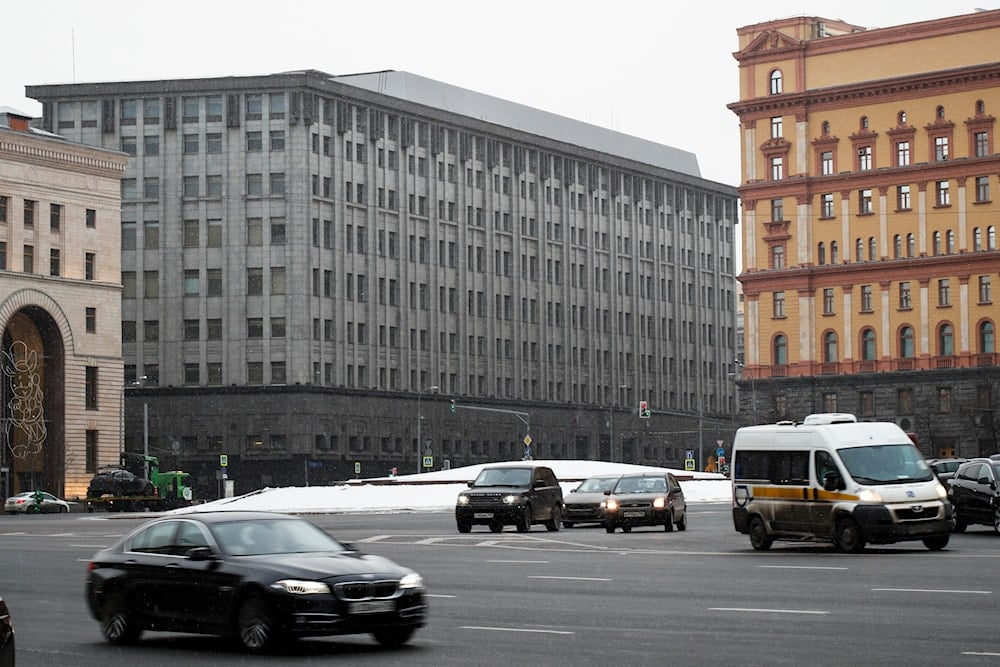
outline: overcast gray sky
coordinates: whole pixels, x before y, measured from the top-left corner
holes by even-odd
[[[898,3],[851,0],[690,1],[506,0],[488,3],[469,0],[259,1],[174,0],[164,3],[109,0],[7,0],[0,12],[3,37],[0,41],[0,104],[40,116],[41,105],[24,97],[24,85],[262,74],[301,69],[315,69],[336,74],[392,69],[403,70],[694,152],[705,178],[736,186],[740,178],[738,121],[725,105],[737,99],[737,27],[795,15],[819,16],[869,27],[883,27],[967,13],[990,5],[920,0]]]

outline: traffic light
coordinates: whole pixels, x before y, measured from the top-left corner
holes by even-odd
[[[456,403],[454,399],[453,398],[450,402],[449,409],[451,414],[455,414],[456,410]]]
[[[639,406],[638,414],[639,418],[651,418],[651,411],[649,408],[648,401],[642,400],[644,401],[640,401]]]

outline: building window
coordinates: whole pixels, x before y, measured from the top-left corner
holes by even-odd
[[[910,185],[901,185],[897,187],[897,210],[911,210],[911,196]]]
[[[196,219],[183,220],[182,227],[182,245],[186,248],[192,248],[199,247],[200,243],[200,221]]]
[[[911,258],[915,256],[916,249],[915,242],[915,236],[913,233],[909,233],[906,238],[907,248],[907,257]]]
[[[826,257],[825,242],[819,242],[817,249],[817,263],[820,265],[826,265]]]
[[[98,457],[99,447],[98,430],[88,429],[85,432],[86,451],[85,449],[85,471],[88,473],[94,473],[97,471],[99,456]]]
[[[781,245],[775,245],[771,247],[771,268],[776,269],[780,269],[785,267],[785,248]]]
[[[950,283],[949,279],[940,279],[938,282],[938,294],[939,306],[950,306]]]
[[[247,196],[259,196],[263,195],[263,185],[262,174],[258,173],[248,173],[246,176],[247,182]]]
[[[159,320],[145,320],[143,323],[143,338],[144,342],[155,342],[159,340]]]
[[[85,253],[84,272],[84,279],[90,281],[95,280],[96,270],[96,254],[91,252]]]
[[[870,391],[861,391],[859,394],[859,415],[863,417],[875,417],[875,408],[874,393]]]
[[[934,256],[940,255],[942,247],[941,244],[941,231],[934,231],[932,237],[932,252]]]
[[[183,322],[183,339],[186,341],[196,341],[200,340],[200,320],[196,319],[185,319]]]
[[[780,222],[784,220],[783,209],[783,199],[771,199],[771,222]]]
[[[901,141],[896,143],[896,166],[902,167],[903,166],[907,166],[911,164],[911,156],[910,141]]]
[[[900,341],[899,356],[903,358],[914,358],[914,331],[911,327],[905,326],[900,331]]]
[[[950,356],[954,354],[953,343],[953,329],[951,325],[947,323],[940,325],[938,332],[938,338],[939,356]]]
[[[873,312],[873,290],[872,285],[861,285],[861,312]]]
[[[23,245],[23,256],[22,265],[24,273],[34,273],[34,247],[31,245]]]
[[[831,315],[835,313],[835,297],[833,288],[824,288],[823,293],[823,311],[824,315]]]
[[[834,161],[834,155],[833,151],[822,151],[820,154],[820,170],[822,175],[833,175],[835,170]]]
[[[785,317],[785,295],[784,291],[777,291],[773,293],[773,310],[772,317],[776,319],[780,319]]]
[[[978,277],[979,291],[979,304],[986,304],[991,303],[991,275],[983,275]]]
[[[775,335],[773,347],[774,353],[773,363],[776,365],[787,365],[788,361],[787,354],[787,338],[781,334]]]
[[[256,267],[247,268],[247,296],[259,296],[263,294],[263,273],[262,268]]]
[[[859,191],[859,215],[869,215],[873,213],[872,189],[863,189]]]
[[[774,139],[782,138],[782,128],[783,122],[782,117],[779,116],[770,118],[770,124],[771,138]]]
[[[990,155],[990,148],[989,133],[985,132],[976,132],[974,135],[974,151],[975,157],[986,157]]]
[[[143,151],[145,156],[148,157],[158,156],[160,152],[160,137],[157,135],[146,135],[143,139],[143,144],[144,146]]]
[[[821,217],[826,219],[834,217],[834,198],[833,193],[825,193],[821,195]]]
[[[899,389],[897,392],[897,414],[902,415],[913,415],[913,393],[911,389]]]
[[[938,181],[936,184],[936,206],[943,207],[950,206],[950,198],[949,181]]]
[[[98,410],[98,402],[99,388],[98,384],[99,378],[99,369],[95,366],[85,366],[85,410]]]
[[[870,328],[866,328],[862,333],[861,341],[862,355],[862,360],[873,361],[876,359],[876,340],[875,331]]]
[[[783,179],[783,156],[775,156],[770,159],[771,171],[771,180],[777,181]]]
[[[781,94],[783,91],[783,82],[781,70],[773,70],[770,74],[769,78],[770,84],[770,94],[773,95]]]
[[[838,341],[837,334],[831,331],[825,333],[823,339],[823,360],[827,363],[833,363],[838,361]]]
[[[55,232],[60,231],[64,207],[57,204],[50,204],[50,230]]]
[[[939,136],[934,138],[934,149],[935,161],[939,162],[948,160],[949,154],[949,137],[945,136]]]
[[[906,281],[899,283],[899,310],[909,310],[911,307],[911,293],[910,282]]]
[[[197,385],[200,381],[200,364],[195,362],[196,363],[185,363],[183,370],[183,380],[185,385]]]
[[[184,296],[198,296],[200,293],[200,269],[185,269],[183,275],[183,280]]]
[[[937,411],[940,413],[950,413],[952,410],[952,391],[950,387],[939,387],[937,391],[938,405]]]
[[[50,267],[49,274],[52,276],[60,276],[60,249],[50,249]]]
[[[989,176],[980,176],[975,179],[976,191],[976,203],[984,203],[990,201]]]
[[[96,307],[85,307],[85,329],[87,333],[96,333]]]
[[[259,317],[247,318],[247,337],[253,339],[258,339],[263,338],[263,319]]]
[[[23,202],[23,224],[25,228],[33,228],[35,223],[35,214],[37,202],[32,200],[25,199]]]
[[[872,160],[873,150],[871,146],[858,147],[858,171],[867,171],[872,169]]]
[[[979,352],[984,354],[995,352],[995,333],[993,323],[989,321],[985,321],[980,324],[978,334]]]

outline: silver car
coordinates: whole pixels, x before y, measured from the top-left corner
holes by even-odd
[[[564,499],[564,514],[562,523],[565,528],[572,528],[575,524],[586,523],[603,523],[605,517],[606,491],[613,490],[622,475],[599,475],[587,479],[569,493]]]
[[[9,514],[52,513],[64,513],[70,511],[70,506],[68,502],[46,492],[41,492],[40,504],[36,500],[34,491],[27,491],[8,498],[5,503],[5,511]]]

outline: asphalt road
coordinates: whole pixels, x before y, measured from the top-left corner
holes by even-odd
[[[828,546],[779,543],[768,553],[753,552],[746,537],[733,532],[727,504],[691,505],[688,531],[667,533],[650,528],[610,535],[600,528],[577,528],[550,533],[537,525],[529,534],[475,528],[470,535],[458,535],[451,514],[314,515],[310,519],[364,551],[386,555],[423,573],[428,586],[431,620],[404,649],[384,650],[366,635],[303,640],[282,656],[250,657],[217,638],[147,633],[138,647],[109,647],[85,608],[83,587],[88,557],[149,517],[140,515],[0,516],[0,592],[11,606],[17,634],[19,667],[80,667],[266,664],[287,665],[338,663],[381,665],[655,665],[758,664],[881,665],[1000,664],[1000,576],[1000,537],[987,527],[971,527],[967,533],[953,536],[947,550],[930,553],[920,542],[868,549],[859,555],[841,555]]]

